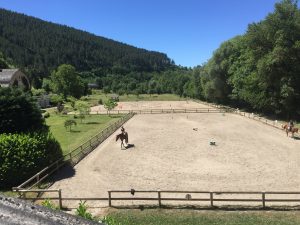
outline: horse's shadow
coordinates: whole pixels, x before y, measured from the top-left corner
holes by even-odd
[[[133,144],[127,144],[127,145],[124,150],[131,149],[129,148],[134,148],[136,146]]]
[[[300,140],[300,137],[294,136],[293,139],[296,140]]]

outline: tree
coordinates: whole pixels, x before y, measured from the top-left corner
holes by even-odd
[[[59,66],[57,70],[52,72],[51,76],[52,90],[55,92],[53,93],[62,94],[65,99],[66,99],[68,95],[78,98],[82,96],[84,94],[85,86],[78,74],[73,66],[64,64],[60,66]]]
[[[77,124],[75,120],[67,120],[64,122],[64,126],[67,130],[68,127],[70,132],[72,127],[72,126],[76,126]]]
[[[110,111],[115,108],[118,104],[114,101],[111,99],[110,99],[104,102],[104,108],[107,109],[109,115],[110,115]]]
[[[32,130],[41,129],[44,125],[44,120],[42,116],[41,111],[36,101],[30,94],[18,89],[10,88],[0,88],[0,133],[5,133],[26,132]]]
[[[85,117],[86,114],[87,116],[90,112],[90,107],[88,103],[83,101],[76,101],[75,106],[76,110],[77,109],[79,113],[79,117],[81,120],[81,124],[82,122],[82,121]]]

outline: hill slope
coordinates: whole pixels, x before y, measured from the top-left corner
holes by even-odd
[[[95,35],[69,27],[48,22],[32,17],[2,9],[0,9],[0,50],[6,57],[11,58],[16,65],[20,67],[25,68],[32,74],[40,76],[46,76],[55,68],[59,65],[64,63],[74,65],[79,71],[88,71],[92,69],[98,69],[104,74],[108,72],[112,72],[122,74],[134,71],[146,72],[161,71],[171,66],[172,62],[165,54],[138,48]]]

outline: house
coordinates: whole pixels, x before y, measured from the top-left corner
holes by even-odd
[[[0,87],[20,87],[25,89],[26,90],[30,90],[31,86],[28,78],[25,74],[18,69],[0,69]]]

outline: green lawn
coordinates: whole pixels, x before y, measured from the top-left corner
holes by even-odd
[[[86,116],[84,120],[76,119],[77,125],[72,127],[72,131],[71,132],[64,127],[64,122],[68,119],[74,119],[73,115],[58,115],[54,113],[50,113],[50,117],[46,119],[46,124],[50,127],[50,131],[59,142],[63,150],[63,153],[66,153],[74,149],[90,139],[91,138],[117,120],[122,116],[120,115],[115,115],[112,117],[105,115],[94,115]]]
[[[154,94],[150,96],[149,94],[142,94],[138,96],[136,95],[128,94],[130,95],[123,95],[119,97],[119,101],[176,101],[185,100],[185,98],[172,94],[163,94],[157,95],[159,94]],[[102,99],[103,102],[109,99],[110,94],[105,94],[100,90],[93,90],[92,94],[91,95],[82,97],[83,100],[89,102],[91,106],[99,105],[98,104],[99,99]]]
[[[207,211],[185,210],[151,209],[144,210],[119,210],[108,215],[118,224],[118,222],[123,225],[300,225],[300,213],[298,212],[260,211],[253,212],[251,211],[228,212],[222,211]]]

